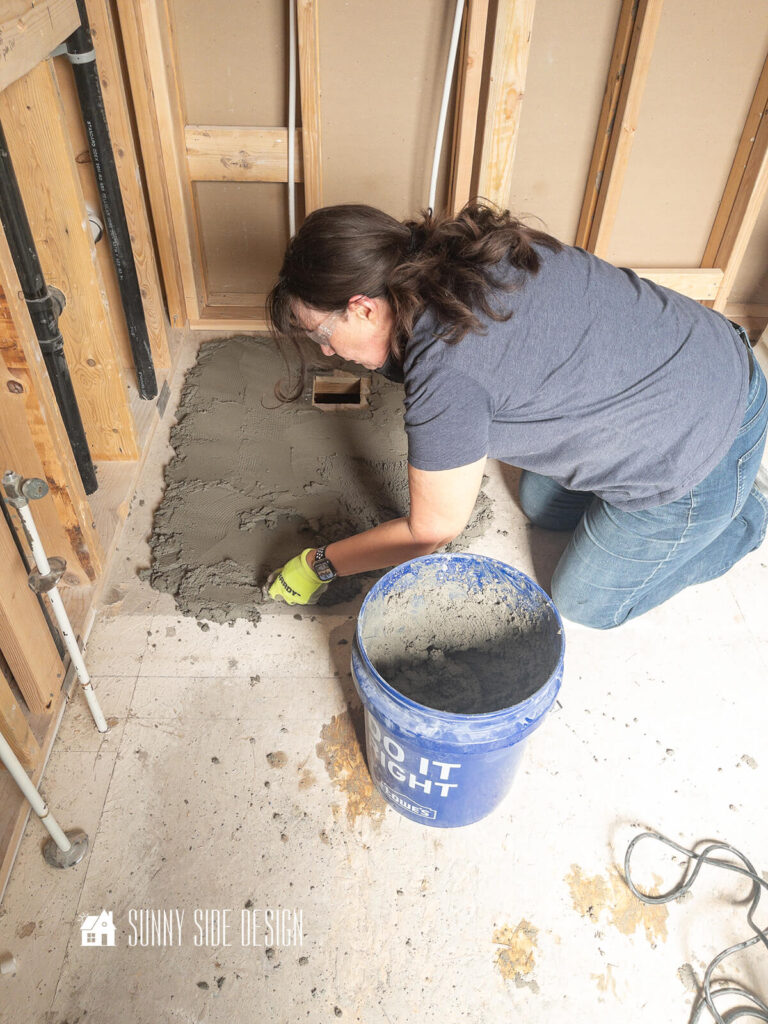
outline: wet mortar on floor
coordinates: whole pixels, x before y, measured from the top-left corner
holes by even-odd
[[[187,374],[170,441],[175,453],[165,470],[165,492],[155,515],[150,544],[153,562],[142,574],[156,590],[170,593],[183,614],[220,623],[243,618],[257,623],[262,614],[286,610],[265,598],[262,590],[269,574],[304,548],[341,539],[408,512],[407,447],[402,421],[403,387],[373,373],[367,407],[357,409],[337,408],[329,412],[312,405],[311,373],[328,371],[328,364],[310,364],[307,388],[297,403],[281,404],[274,395],[274,384],[285,375],[285,364],[271,339],[239,336],[202,345],[196,364]],[[366,591],[381,572],[337,580],[321,598],[316,608],[337,607]],[[492,516],[492,501],[482,492],[466,531],[452,545],[457,548],[487,530]]]

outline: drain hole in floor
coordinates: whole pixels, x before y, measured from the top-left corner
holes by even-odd
[[[355,376],[351,374],[318,375],[313,378],[312,404],[320,409],[349,408],[361,408],[367,406],[370,383],[369,379]]]

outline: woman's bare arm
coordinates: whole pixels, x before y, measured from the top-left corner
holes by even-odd
[[[432,552],[454,539],[465,527],[472,513],[480,488],[486,461],[486,457],[476,462],[456,469],[436,471],[417,470],[409,466],[408,473],[410,497],[410,510],[408,516],[383,523],[371,529],[326,546],[327,555],[341,577],[389,567]],[[314,556],[313,551],[307,558],[311,565]]]

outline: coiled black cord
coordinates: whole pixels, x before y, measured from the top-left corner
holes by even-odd
[[[746,919],[754,933],[753,937],[729,947],[714,957],[706,969],[699,1002],[696,1006],[690,1024],[697,1024],[705,1007],[709,1010],[717,1024],[730,1024],[742,1016],[768,1022],[768,1005],[755,994],[739,986],[721,984],[713,989],[712,974],[729,955],[761,942],[768,949],[768,934],[754,922],[754,915],[764,889],[768,891],[768,883],[757,873],[745,854],[725,843],[717,842],[709,844],[700,852],[682,847],[659,833],[647,831],[636,835],[627,848],[624,864],[625,880],[633,895],[647,904],[663,904],[676,899],[689,891],[704,864],[708,864],[741,874],[752,880],[751,900]],[[631,878],[630,863],[634,848],[644,839],[655,839],[686,857],[689,861],[682,881],[666,894],[654,896],[639,891]],[[733,1007],[722,1014],[716,1009],[715,1000],[724,996],[732,996],[747,1001],[749,1005]],[[714,851],[725,851],[742,862],[743,866],[709,855]]]

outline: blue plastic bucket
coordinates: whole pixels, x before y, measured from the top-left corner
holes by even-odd
[[[391,570],[374,585],[361,606],[352,651],[352,677],[365,709],[368,766],[375,785],[389,804],[409,819],[435,827],[461,826],[480,820],[498,805],[509,789],[529,735],[539,726],[558,695],[563,672],[564,639],[561,619],[551,599],[525,573],[497,560],[475,554],[438,554],[412,560]],[[462,707],[462,663],[464,656],[471,658],[475,696],[461,711],[439,709],[439,705]],[[464,619],[480,638],[468,652],[456,648]],[[452,692],[446,697],[443,688],[443,665],[452,673]],[[431,638],[425,650],[390,657],[390,650],[407,652],[424,645],[424,628]],[[430,686],[427,704],[412,697],[425,699],[419,676],[422,671]],[[482,677],[486,663],[493,687]],[[504,672],[514,681],[505,689]],[[506,698],[510,706],[493,706]]]

